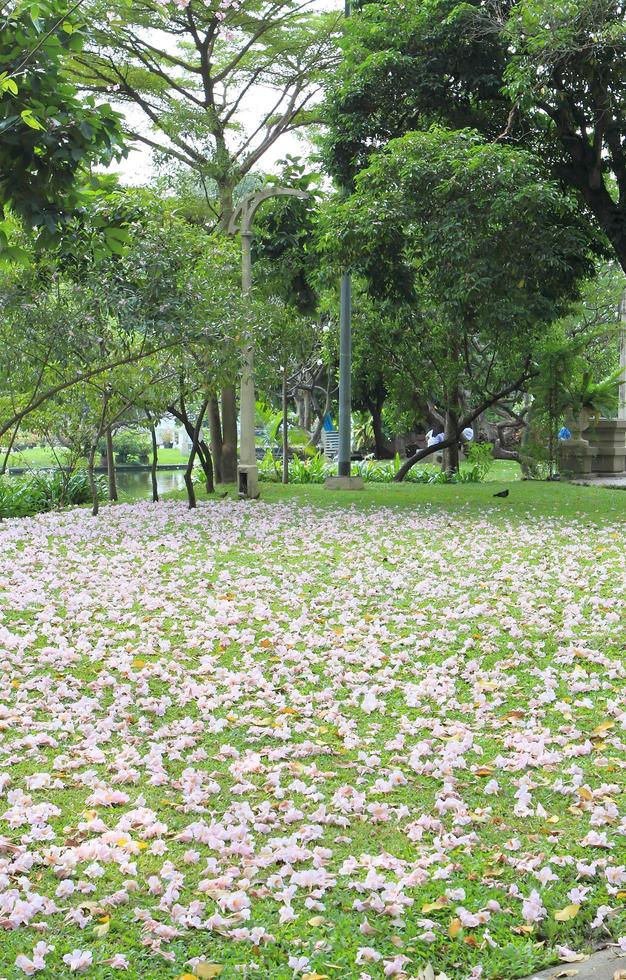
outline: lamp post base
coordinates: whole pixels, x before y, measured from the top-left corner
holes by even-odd
[[[334,490],[364,490],[364,482],[361,476],[333,476],[327,478],[324,485],[327,489]]]
[[[240,497],[251,499],[256,499],[259,495],[258,468],[256,464],[240,464],[238,467],[238,489]]]

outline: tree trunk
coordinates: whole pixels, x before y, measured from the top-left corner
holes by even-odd
[[[375,447],[375,455],[377,459],[392,459],[394,455],[392,447],[384,434],[382,426],[382,412],[383,402],[376,401],[369,404],[373,428]]]
[[[303,427],[306,432],[310,432],[312,421],[312,400],[309,392],[305,390],[303,400],[304,409],[303,416]]]
[[[318,407],[317,411],[318,417],[315,429],[310,438],[309,445],[316,447],[320,444],[324,420],[330,411],[332,402],[331,383],[331,372],[329,367],[327,385],[324,406],[322,410]]]
[[[198,444],[198,453],[205,477],[205,487],[208,494],[215,493],[213,462],[209,448],[204,440],[200,440]]]
[[[95,458],[98,443],[104,432],[109,398],[108,390],[104,389],[102,397],[102,410],[98,427],[89,449],[88,460],[88,479],[90,487],[92,499],[92,515],[97,517],[99,510],[99,504],[97,484],[95,478],[94,470]]]
[[[149,422],[152,447],[151,474],[152,502],[159,502],[157,474],[158,458],[158,449],[156,429],[150,413],[146,411],[146,416]]]
[[[214,471],[214,481],[219,484],[223,483],[222,474],[222,435],[219,402],[215,394],[210,397],[208,412],[210,435],[210,445]]]
[[[187,491],[189,505],[189,509],[195,509],[197,505],[192,473],[194,460],[197,453],[200,441],[199,439],[202,423],[208,403],[208,399],[205,399],[200,407],[193,433],[192,442],[192,446],[186,469],[184,475],[184,479]]]
[[[447,472],[451,474],[457,473],[459,469],[459,434],[458,415],[454,410],[449,408],[446,412],[445,420],[444,441],[451,440],[443,453],[443,459],[442,468]]]
[[[304,424],[305,418],[304,396],[302,391],[296,388],[294,392],[294,400],[296,405],[296,409],[298,417],[298,426],[304,430],[305,426]]]
[[[168,412],[180,421],[193,445],[195,443],[194,459],[197,454],[205,476],[206,487],[207,493],[213,493],[215,489],[214,484],[214,473],[211,453],[205,441],[201,439],[196,435],[194,426],[189,418],[183,398],[181,396],[179,409],[174,404],[167,407]],[[201,423],[204,416],[207,403],[205,399],[201,412]]]
[[[224,232],[229,233],[228,226],[234,211],[233,188],[227,179],[217,177],[218,189],[218,193],[220,204],[220,218],[219,223],[220,227]],[[217,137],[216,157],[228,160],[228,151],[222,137]]]
[[[192,444],[192,448],[189,457],[187,466],[184,473],[184,480],[186,487],[188,498],[188,506],[190,510],[196,508],[197,504],[194,486],[193,485],[192,471],[196,453],[195,448]]]
[[[96,450],[96,442],[90,448],[88,459],[88,465],[87,469],[88,475],[88,479],[91,492],[92,502],[92,515],[97,517],[99,510],[99,503],[97,486],[94,473],[94,465]]]
[[[532,479],[532,467],[528,456],[525,450],[531,440],[533,412],[532,402],[527,394],[524,399],[524,403],[527,407],[526,420],[526,426],[522,434],[520,445],[520,463],[522,471],[522,476],[526,479]]]
[[[602,178],[598,181],[596,172],[598,164],[595,151],[587,135],[578,133],[574,137],[568,125],[559,125],[560,139],[572,162],[572,167],[560,168],[565,175],[566,182],[580,190],[585,202],[612,245],[621,268],[626,274],[626,221],[622,206],[612,197],[609,182]],[[569,115],[570,110],[568,106],[562,113]]]
[[[288,457],[289,443],[288,416],[287,383],[287,369],[283,367],[282,388],[282,484],[289,484],[289,461]]]
[[[520,457],[520,453],[516,451],[494,446],[493,453],[493,458],[497,460],[506,460],[521,463]]]
[[[118,496],[116,480],[116,475],[114,455],[111,427],[109,425],[105,431],[107,468],[108,492],[109,500],[114,501],[118,501]]]
[[[5,475],[8,465],[8,461],[20,427],[20,422],[18,422],[10,438],[10,440],[0,468],[0,476]]]
[[[236,394],[234,386],[222,389],[221,398],[222,428],[222,482],[227,483],[237,483],[237,419]]]

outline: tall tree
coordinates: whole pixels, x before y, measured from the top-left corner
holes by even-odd
[[[596,244],[588,223],[556,186],[543,179],[532,155],[498,144],[485,144],[477,134],[434,129],[426,133],[414,133],[390,142],[385,151],[372,156],[370,166],[357,176],[353,195],[330,208],[324,243],[338,265],[348,259],[366,276],[373,294],[393,302],[404,326],[399,339],[413,338],[413,363],[428,394],[445,409],[446,447],[454,453],[462,428],[512,390],[518,390],[530,374],[533,343],[543,327],[561,315],[578,292],[579,279],[593,272],[592,254]],[[452,469],[458,464],[453,454]]]
[[[497,139],[536,154],[546,176],[555,177],[566,191],[574,190],[608,240],[622,268],[626,268],[626,5],[620,0],[397,0],[365,4],[349,23],[344,43],[344,61],[329,91],[327,152],[332,169],[347,181],[366,164],[370,154],[397,136],[438,123],[451,128],[475,128],[490,140]]]
[[[162,4],[156,0],[117,0],[113,4],[96,0],[87,7],[91,36],[86,51],[76,57],[76,71],[80,84],[89,91],[112,91],[117,101],[138,107],[146,125],[128,128],[130,135],[154,150],[160,159],[179,162],[191,168],[205,189],[206,204],[213,216],[213,223],[227,229],[233,211],[236,188],[285,134],[301,129],[315,118],[314,107],[322,80],[336,60],[334,37],[340,17],[316,12],[314,0],[246,0],[242,3],[194,0],[185,5]],[[236,479],[236,399],[232,383],[222,391],[222,475],[225,481]]]
[[[77,77],[83,86],[95,92],[104,90],[113,93],[117,101],[139,107],[150,130],[128,128],[131,135],[164,156],[188,165],[207,186],[207,201],[212,207],[216,189],[220,219],[225,226],[232,214],[234,189],[283,135],[309,124],[322,80],[336,61],[334,35],[339,17],[315,12],[313,0],[246,0],[242,3],[226,3],[222,0],[194,0],[183,6],[169,5],[153,0],[117,0],[113,4],[95,1],[85,8],[90,22],[88,48],[76,58]]]

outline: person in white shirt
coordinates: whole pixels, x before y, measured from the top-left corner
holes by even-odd
[[[429,448],[433,446],[439,445],[444,439],[444,433],[442,432],[434,436],[432,428],[426,435],[427,447]]]

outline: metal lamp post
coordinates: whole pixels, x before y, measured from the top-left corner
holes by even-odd
[[[340,337],[339,366],[339,422],[338,475],[329,477],[325,481],[326,488],[333,490],[361,490],[364,486],[362,476],[351,476],[351,363],[352,359],[351,340],[351,317],[352,313],[351,292],[351,272],[347,270],[342,274],[340,286]]]
[[[253,498],[258,495],[258,471],[255,447],[254,345],[251,338],[245,343],[242,353],[241,385],[240,390],[240,448],[238,470],[238,487],[240,496]],[[252,261],[251,250],[253,217],[260,204],[269,198],[277,196],[291,196],[304,199],[308,196],[306,192],[296,189],[280,187],[271,187],[244,197],[233,213],[228,226],[228,232],[234,235],[239,232],[241,238],[242,260],[242,295],[245,301],[250,295],[252,290]]]
[[[339,415],[338,476],[326,478],[326,486],[330,489],[362,489],[364,485],[361,477],[351,477],[352,428],[351,423],[351,408],[352,402],[351,389],[352,345],[351,330],[352,316],[351,273],[347,268],[341,276],[340,291],[340,331],[339,370]],[[345,0],[344,12],[347,19],[350,15],[350,0]]]

